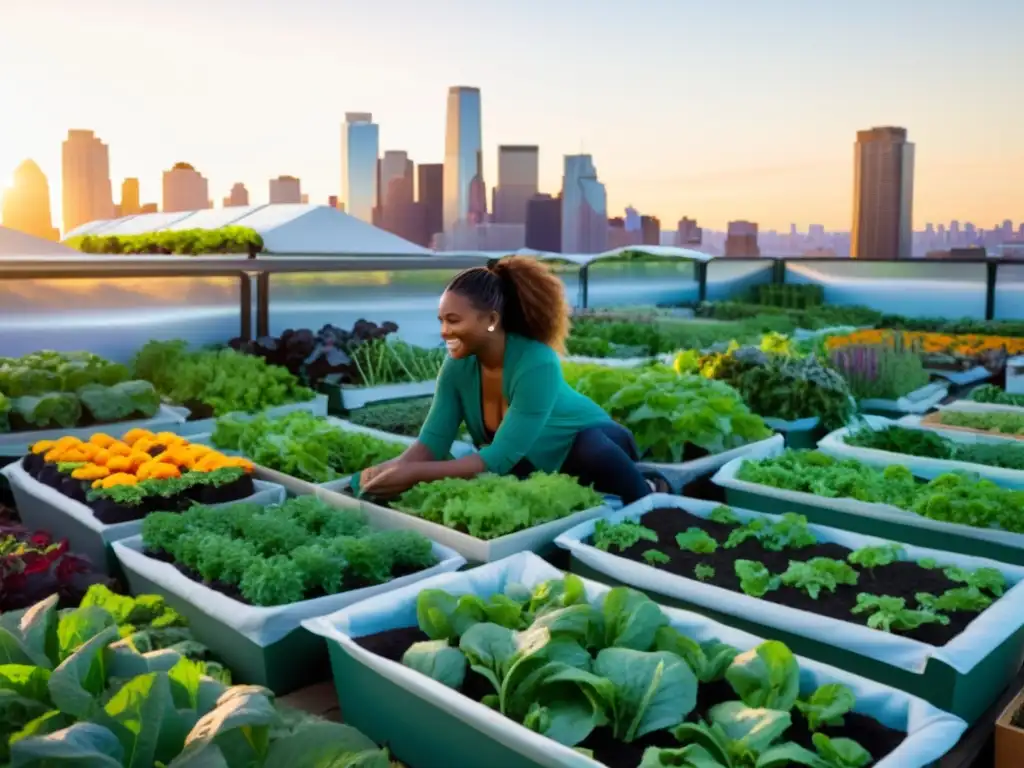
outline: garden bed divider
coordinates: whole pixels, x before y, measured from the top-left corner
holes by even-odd
[[[329,614],[355,602],[375,599],[387,591],[462,567],[465,561],[460,555],[434,542],[433,549],[440,562],[432,568],[371,587],[308,600],[286,606],[264,607],[248,605],[192,580],[173,565],[144,555],[142,536],[138,535],[114,543],[114,552],[124,570],[132,594],[159,594],[176,610],[188,619],[191,633],[232,671],[235,681],[265,686],[279,696],[329,677],[324,640],[300,626],[304,619]]]
[[[424,768],[600,768],[600,764],[578,751],[559,744],[508,719],[497,712],[401,664],[384,659],[360,647],[353,638],[416,625],[416,596],[426,588],[441,589],[455,595],[474,594],[484,597],[500,592],[513,582],[530,588],[565,575],[535,555],[523,553],[472,570],[441,575],[354,605],[330,615],[304,621],[302,626],[326,638],[343,719],[379,743],[387,743],[397,759]],[[802,691],[807,692],[829,681],[850,686],[857,699],[856,710],[909,734],[897,749],[875,764],[875,768],[924,768],[932,765],[953,747],[966,728],[965,722],[905,693],[816,662],[799,658]],[[715,639],[745,650],[760,644],[759,637],[729,627],[692,612],[664,608],[672,626],[701,643]],[[604,595],[609,587],[586,579],[584,585],[591,601]]]
[[[906,545],[907,559],[935,558],[940,564],[973,569],[984,567],[996,568],[1006,577],[1009,589],[953,640],[941,647],[868,628],[863,623],[845,622],[728,590],[596,549],[585,541],[593,535],[595,522],[590,520],[562,533],[555,543],[572,554],[571,571],[610,584],[623,584],[645,592],[659,603],[700,612],[726,624],[761,636],[784,641],[794,652],[905,691],[972,723],[1002,694],[1008,678],[1013,676],[1024,661],[1024,567],[1010,566],[989,560]],[[676,508],[705,519],[719,505],[715,502],[659,494],[648,496],[608,517],[609,523],[641,519],[644,514],[657,509]],[[887,544],[889,540],[811,524],[810,529],[819,542],[839,544],[850,549]],[[743,522],[766,514],[732,507],[734,514]]]

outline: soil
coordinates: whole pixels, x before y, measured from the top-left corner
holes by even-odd
[[[145,549],[144,554],[151,558],[171,565],[190,580],[221,593],[243,604],[255,607],[268,607],[255,605],[242,596],[238,585],[218,580],[214,581],[207,581],[195,570],[177,562],[172,555],[162,550],[158,551]],[[353,591],[364,588],[378,585],[369,581],[361,580],[346,580],[337,594]],[[397,568],[392,570],[392,580],[416,573],[417,570],[406,568]],[[328,596],[327,592],[322,589],[309,590],[303,597],[303,601]]]
[[[215,415],[213,407],[200,401],[194,400],[188,400],[181,404],[190,411],[187,421],[196,421],[211,418]]]
[[[658,731],[629,744],[615,740],[609,727],[594,730],[589,737],[578,746],[593,750],[594,758],[610,768],[636,768],[641,762],[644,750],[649,747],[677,747],[680,743],[667,731]],[[854,713],[845,716],[843,726],[836,728],[825,727],[821,731],[832,738],[841,737],[853,739],[872,754],[874,764],[896,749],[907,736],[904,732],[888,728],[872,718]],[[353,639],[359,646],[372,653],[399,663],[404,653],[412,644],[430,639],[417,626],[386,631]],[[694,723],[705,717],[709,709],[717,704],[738,699],[731,686],[724,681],[699,686],[697,706],[686,720]],[[493,691],[491,684],[482,676],[469,669],[459,692],[477,702]],[[793,724],[785,733],[784,738],[814,751],[810,732],[804,720],[794,712]]]
[[[697,564],[712,566],[716,573],[704,583],[742,593],[734,568],[734,561],[744,559],[762,563],[772,574],[782,574],[787,568],[790,561],[806,561],[818,556],[845,561],[852,549],[833,543],[821,543],[806,548],[772,552],[763,549],[758,541],[748,540],[730,550],[722,546],[735,526],[711,521],[674,508],[652,510],[641,518],[640,523],[658,534],[658,543],[642,541],[616,555],[645,564],[642,553],[656,549],[671,558],[669,562],[656,567],[669,573],[693,579]],[[824,589],[816,600],[800,589],[783,586],[760,599],[820,615],[862,625],[867,624],[867,615],[851,614],[858,593],[865,593],[904,598],[908,607],[916,607],[915,594],[924,592],[938,596],[948,590],[964,586],[946,577],[941,569],[926,569],[910,561],[903,561],[869,570],[853,566],[860,574],[857,586],[840,585],[833,594]],[[929,624],[899,635],[938,647],[943,646],[962,632],[980,614],[973,612],[952,612],[948,625]],[[714,553],[700,554],[680,549],[675,542],[676,535],[692,527],[701,528],[720,544]]]

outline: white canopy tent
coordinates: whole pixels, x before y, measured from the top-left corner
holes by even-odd
[[[64,245],[15,230],[0,226],[0,258],[7,256],[18,256],[45,257],[49,256],[64,257],[78,255],[78,252]]]
[[[216,229],[227,226],[247,227],[257,232],[263,239],[266,253],[273,255],[336,256],[353,255],[396,256],[429,255],[433,252],[330,207],[308,204],[270,204],[266,205],[212,209],[176,213],[157,213],[136,215],[114,220],[96,221],[79,227],[65,235],[65,239],[83,235],[106,236],[144,234],[162,231],[177,231],[189,229]]]
[[[582,267],[601,260],[615,259],[625,253],[640,253],[660,258],[688,260],[706,262],[716,257],[696,250],[667,246],[638,245],[623,247],[597,254],[570,254],[521,249],[512,252],[502,251],[494,252],[472,251],[463,251],[445,252],[444,255],[459,256],[475,256],[485,258],[497,258],[510,255],[528,256],[539,259],[560,260],[573,263]]]

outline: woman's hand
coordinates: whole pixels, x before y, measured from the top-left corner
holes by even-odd
[[[421,479],[420,464],[411,462],[400,462],[395,464],[383,465],[364,470],[360,477],[360,489],[362,493],[388,498],[396,496],[416,485]],[[372,473],[368,478],[367,473]]]

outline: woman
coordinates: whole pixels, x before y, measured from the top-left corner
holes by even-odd
[[[572,389],[563,378],[560,357],[569,328],[569,311],[561,281],[544,265],[531,258],[509,257],[460,272],[448,285],[438,305],[441,333],[449,354],[440,371],[433,403],[416,443],[395,460],[362,471],[359,481],[361,491],[389,498],[419,483],[446,478],[470,478],[485,472],[523,477],[538,470],[568,474],[604,493],[614,494],[628,504],[650,493],[652,489],[637,466],[637,447],[629,430],[616,423],[594,402]],[[463,422],[480,451],[458,459],[445,460]]]

